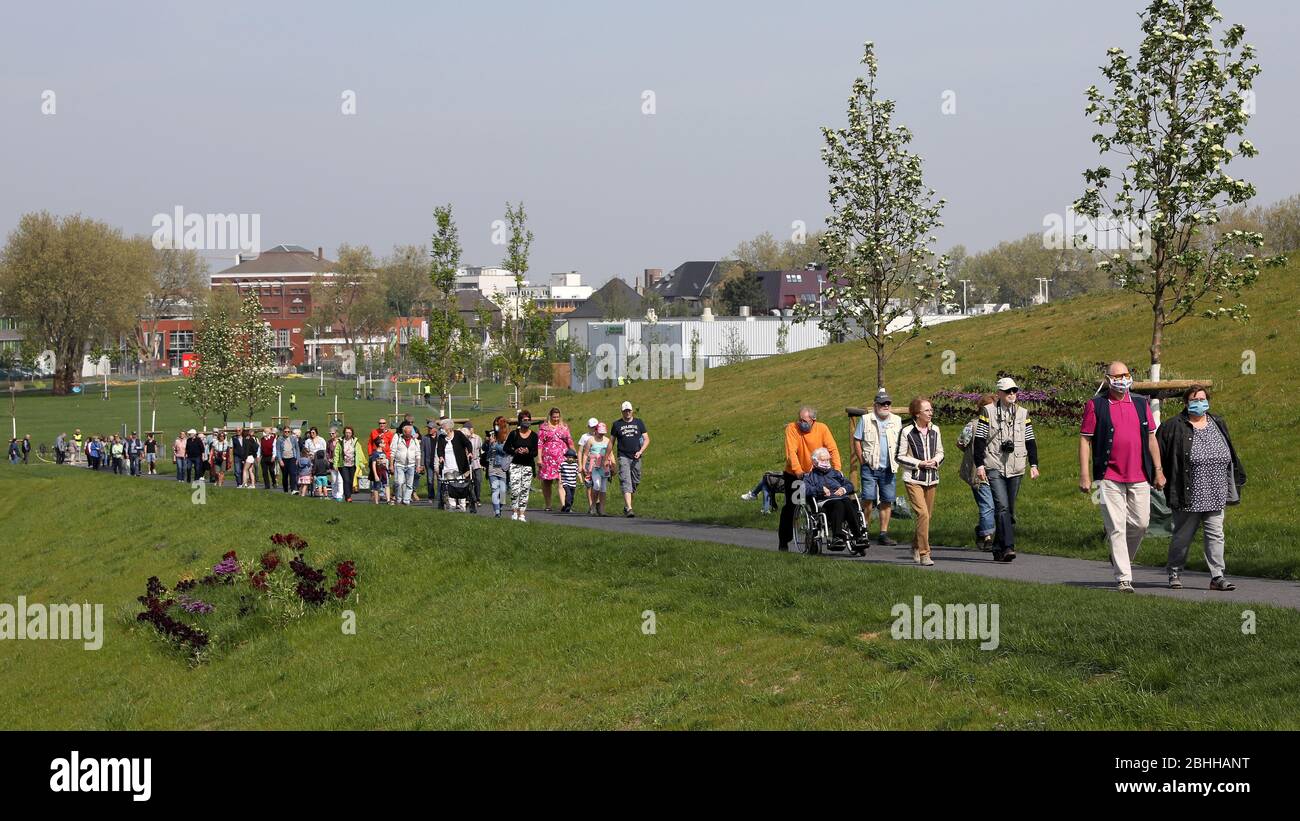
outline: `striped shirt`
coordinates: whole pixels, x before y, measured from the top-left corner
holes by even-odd
[[[569,487],[576,487],[578,476],[578,468],[577,463],[566,460],[560,464],[560,477],[562,485]]]

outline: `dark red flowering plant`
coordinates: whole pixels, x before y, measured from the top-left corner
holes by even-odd
[[[156,576],[148,579],[145,594],[136,599],[145,607],[136,617],[138,622],[150,624],[163,640],[198,663],[210,658],[214,648],[234,647],[257,635],[260,626],[285,626],[289,622],[329,603],[342,604],[355,596],[358,575],[354,560],[339,561],[334,567],[332,585],[328,570],[314,567],[306,561],[307,541],[293,533],[271,535],[272,546],[255,562],[241,562],[235,550],[228,551],[196,581],[194,574],[184,574],[169,592]],[[281,550],[289,554],[289,561],[284,561]]]

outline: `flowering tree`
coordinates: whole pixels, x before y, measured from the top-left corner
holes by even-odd
[[[1252,84],[1261,70],[1239,24],[1227,26],[1216,45],[1213,29],[1223,18],[1211,0],[1153,0],[1139,16],[1144,37],[1136,59],[1119,48],[1108,49],[1108,62],[1101,70],[1109,88],[1088,87],[1086,112],[1102,129],[1092,138],[1103,155],[1112,152],[1127,163],[1117,177],[1105,163],[1083,173],[1089,188],[1074,204],[1075,211],[1114,227],[1117,245],[1142,246],[1141,252],[1113,253],[1099,264],[1119,286],[1145,296],[1152,306],[1151,377],[1158,380],[1164,329],[1197,311],[1204,317],[1247,320],[1246,305],[1226,303],[1255,282],[1262,266],[1282,265],[1283,257],[1260,260],[1253,252],[1264,245],[1260,232],[1210,230],[1220,219],[1219,210],[1254,197],[1254,185],[1228,175],[1225,168],[1235,157],[1255,157],[1259,150],[1242,136],[1252,111]],[[1117,183],[1118,190],[1107,196],[1110,184]]]
[[[236,369],[239,355],[235,343],[235,335],[230,316],[221,304],[212,304],[206,308],[197,325],[194,342],[195,366],[192,375],[182,380],[177,392],[178,399],[198,415],[205,428],[210,414],[220,412],[224,424],[228,419],[229,410],[234,406],[237,387],[232,377]]]
[[[549,316],[536,305],[534,300],[525,297],[524,286],[533,234],[526,226],[526,216],[522,202],[516,208],[507,203],[506,217],[510,232],[503,267],[515,274],[516,287],[513,306],[508,295],[502,301],[502,323],[492,348],[493,362],[503,373],[507,382],[515,389],[515,395],[520,403],[536,365],[545,358],[545,350],[549,329]]]
[[[233,360],[235,369],[230,378],[237,399],[241,406],[247,409],[246,420],[252,420],[257,411],[267,406],[275,392],[275,355],[273,347],[273,332],[263,318],[260,300],[251,290],[241,302],[239,320],[234,329],[233,343],[236,355]]]
[[[450,204],[433,209],[437,230],[432,239],[432,250],[428,276],[432,285],[431,308],[428,319],[429,337],[427,342],[415,335],[410,339],[409,354],[439,396],[441,414],[447,412],[452,385],[467,359],[466,346],[472,343],[458,305],[455,278],[460,265],[462,249]]]
[[[867,78],[856,78],[849,101],[847,128],[822,128],[825,144],[821,154],[829,170],[831,212],[819,245],[831,275],[821,304],[801,303],[795,310],[800,319],[817,319],[820,327],[835,339],[851,334],[861,337],[876,357],[876,385],[884,386],[886,362],[899,347],[920,334],[922,308],[927,304],[952,298],[946,275],[947,257],[931,251],[944,199],[934,200],[935,192],[922,182],[922,158],[906,149],[913,136],[908,128],[892,124],[895,102],[877,98],[877,62],[872,42],[866,42],[862,62],[867,68]],[[911,320],[902,328],[890,328],[910,315]]]

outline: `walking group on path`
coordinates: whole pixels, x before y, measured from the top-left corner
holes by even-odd
[[[418,500],[422,475],[429,500],[446,510],[474,510],[486,495],[497,518],[509,507],[512,520],[526,521],[534,481],[540,480],[546,512],[573,513],[581,484],[589,516],[604,516],[608,490],[617,475],[626,517],[635,517],[633,505],[650,436],[630,402],[622,402],[619,418],[610,424],[588,418],[586,431],[576,441],[557,407],[535,429],[530,411],[521,409],[513,422],[496,416],[483,439],[467,421],[458,429],[452,419],[429,420],[423,436],[408,414],[392,428],[385,417],[362,439],[350,425],[322,437],[317,428],[271,428],[181,432],[171,446],[177,481],[204,481],[220,487],[232,471],[236,488],[254,489],[258,483],[294,495],[352,502],[357,492],[368,492],[373,504],[408,505]],[[1079,444],[1080,490],[1096,497],[1118,590],[1133,593],[1132,562],[1149,526],[1152,488],[1163,494],[1173,515],[1173,533],[1166,566],[1169,588],[1180,590],[1190,544],[1199,529],[1212,590],[1235,590],[1225,574],[1225,508],[1238,503],[1246,475],[1223,417],[1209,413],[1209,389],[1195,384],[1183,393],[1184,410],[1156,427],[1148,398],[1131,393],[1132,377],[1123,361],[1109,364],[1103,389],[1083,407]],[[788,550],[801,509],[812,503],[840,543],[859,556],[867,549],[872,510],[879,511],[878,545],[898,545],[888,534],[900,477],[915,526],[911,547],[915,563],[933,567],[930,534],[945,451],[930,399],[919,395],[909,402],[907,421],[894,412],[891,396],[882,387],[853,430],[852,455],[859,468],[860,491],[842,474],[841,453],[830,430],[807,405],[784,427],[785,463],[781,474],[769,473],[744,499],[763,497],[765,513],[784,494],[778,530],[779,550]],[[1018,403],[1019,385],[1003,376],[995,393],[981,397],[955,442],[963,457],[958,476],[970,486],[977,513],[974,529],[977,544],[1001,564],[1016,560],[1017,498],[1023,478],[1040,478],[1037,441],[1029,412]],[[156,474],[160,448],[154,437],[83,436],[79,428],[71,436],[61,433],[55,443],[56,461],[137,476]],[[10,460],[26,462],[31,437],[10,442]]]
[[[513,423],[502,415],[494,418],[485,439],[476,433],[472,420],[458,428],[452,419],[429,420],[422,436],[409,413],[392,428],[385,417],[362,439],[351,425],[332,429],[322,438],[318,428],[246,428],[180,431],[170,447],[176,480],[221,487],[232,473],[235,488],[255,489],[259,483],[268,490],[278,487],[287,495],[352,502],[357,492],[368,492],[372,504],[407,505],[418,500],[421,476],[429,499],[445,510],[473,510],[487,494],[496,518],[509,506],[512,520],[525,521],[534,481],[540,480],[546,512],[573,513],[582,485],[589,515],[605,516],[606,496],[614,476],[618,477],[625,517],[635,518],[633,505],[650,436],[630,402],[622,402],[619,419],[609,424],[590,418],[586,430],[576,441],[556,406],[536,429],[529,410],[520,410]],[[55,442],[56,462],[137,475],[156,475],[160,449],[152,432],[142,441],[137,434],[84,437],[79,428],[70,436],[61,432]],[[17,452],[25,464],[31,439],[10,443],[11,461]]]
[[[1173,515],[1173,533],[1166,566],[1169,588],[1180,590],[1189,547],[1199,528],[1212,590],[1230,591],[1236,586],[1226,579],[1224,521],[1225,507],[1238,504],[1246,476],[1223,417],[1209,413],[1209,390],[1194,384],[1183,393],[1184,410],[1156,427],[1148,398],[1131,393],[1132,377],[1123,361],[1108,365],[1105,386],[1083,407],[1079,442],[1080,491],[1096,495],[1118,591],[1133,592],[1132,562],[1149,526],[1152,488],[1163,493]],[[933,567],[929,531],[936,507],[939,470],[946,456],[931,402],[921,395],[910,400],[907,422],[893,412],[892,397],[882,388],[874,398],[872,411],[860,417],[853,435],[852,454],[859,465],[860,495],[855,501],[853,484],[841,473],[841,453],[829,428],[817,420],[816,409],[805,405],[785,428],[785,467],[779,478],[773,473],[742,498],[754,499],[762,492],[766,511],[778,492],[784,495],[778,532],[779,550],[789,550],[800,509],[818,499],[818,515],[825,515],[832,532],[857,556],[867,549],[872,508],[879,509],[878,545],[897,545],[888,532],[899,476],[915,523],[911,557],[919,565]],[[1040,478],[1036,438],[1028,411],[1017,403],[1020,387],[1008,376],[997,382],[997,393],[983,396],[955,442],[963,455],[959,476],[970,486],[977,508],[976,540],[995,562],[1008,563],[1016,559],[1016,501],[1023,477]]]

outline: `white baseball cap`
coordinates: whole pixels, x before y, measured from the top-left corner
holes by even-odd
[[[629,401],[624,401],[621,406],[621,411],[634,410],[632,403]]]
[[[1008,377],[1001,377],[997,383],[997,389],[1000,391],[1008,391],[1012,389],[1018,389],[1018,386],[1012,378]]]
[[[191,435],[194,435],[198,432],[194,429],[192,428],[187,431],[187,433]]]
[[[599,424],[599,420],[594,417],[588,419],[588,427],[595,427]]]

